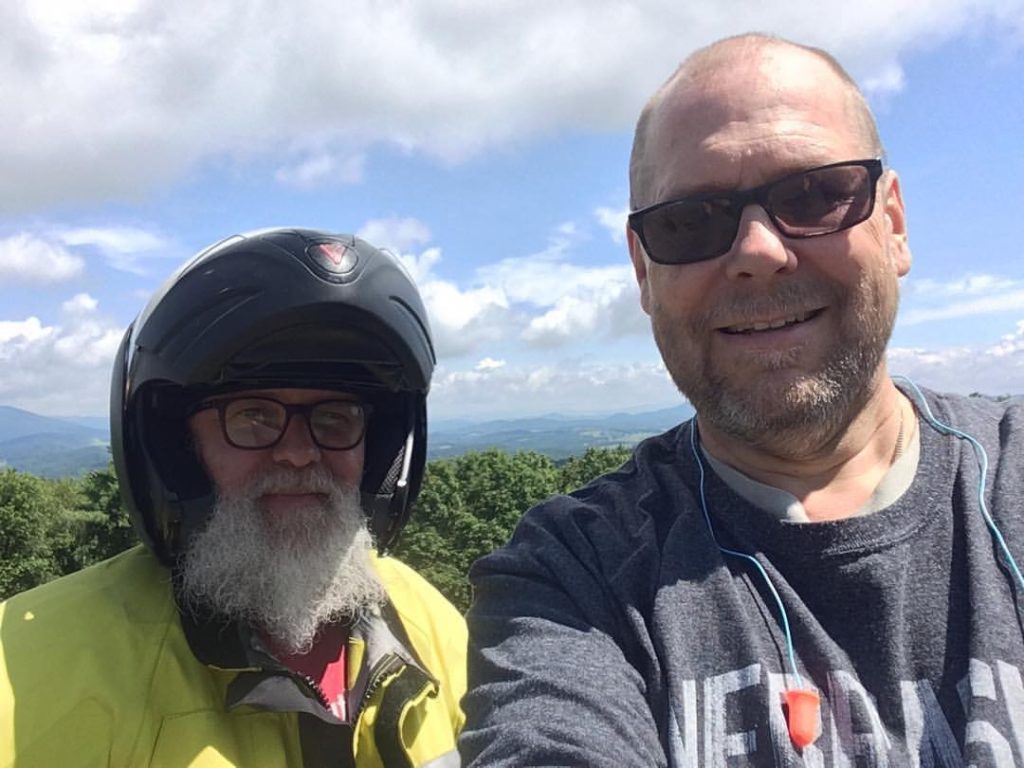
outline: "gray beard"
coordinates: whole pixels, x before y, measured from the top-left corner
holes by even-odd
[[[183,555],[179,590],[185,606],[212,611],[226,618],[246,622],[266,632],[283,650],[293,654],[308,653],[321,626],[342,620],[354,622],[386,601],[386,593],[371,563],[372,540],[356,489],[343,487],[322,466],[304,470],[279,469],[258,477],[242,491],[219,497],[206,527],[194,536]],[[327,495],[327,499],[285,516],[271,517],[262,510],[258,501],[262,493],[299,490]]]

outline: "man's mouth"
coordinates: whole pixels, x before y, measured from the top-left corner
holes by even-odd
[[[297,497],[312,496],[328,496],[324,492],[312,489],[282,489],[265,492],[264,496],[281,496],[286,497],[293,496]]]
[[[299,504],[307,504],[312,502],[323,503],[329,498],[329,494],[310,489],[309,490],[290,489],[286,490],[278,490],[272,491],[262,494],[262,499],[278,505],[283,503],[288,505]]]
[[[824,309],[817,309],[790,314],[769,319],[736,324],[722,327],[718,329],[726,334],[748,334],[759,332],[777,330],[802,323],[819,315]]]

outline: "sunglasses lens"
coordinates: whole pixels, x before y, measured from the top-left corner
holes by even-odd
[[[668,264],[683,264],[699,262],[722,254],[728,249],[735,235],[738,223],[737,212],[728,200],[703,200],[691,201],[684,200],[652,210],[642,218],[643,235],[651,258],[658,262]]]
[[[882,173],[881,161],[869,160],[832,165],[799,173],[760,187],[715,198],[682,199],[653,206],[630,214],[630,225],[640,236],[651,260],[664,264],[687,264],[715,258],[727,252],[736,236],[744,206],[755,202],[763,206],[780,232],[787,237],[802,238],[833,233],[855,226],[870,217],[875,201],[875,183]]]
[[[815,170],[779,181],[768,190],[765,202],[780,230],[787,236],[805,237],[836,232],[851,227],[867,218],[872,211],[874,199],[874,186],[868,169],[860,165],[847,165]]]

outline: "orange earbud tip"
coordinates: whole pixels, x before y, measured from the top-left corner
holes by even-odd
[[[793,689],[784,692],[784,696],[789,732],[792,742],[798,749],[802,749],[813,743],[819,734],[820,726],[820,697],[816,691],[807,689]]]

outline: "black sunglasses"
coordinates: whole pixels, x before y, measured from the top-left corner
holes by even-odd
[[[794,173],[755,188],[729,193],[714,193],[661,202],[629,213],[628,225],[636,234],[652,261],[669,265],[688,264],[716,258],[729,250],[736,236],[743,210],[754,202],[762,207],[780,233],[788,238],[808,238],[839,232],[861,223],[871,215],[875,204],[877,182],[884,170],[880,158],[835,163]]]
[[[352,449],[363,440],[371,409],[370,405],[350,400],[335,399],[306,404],[286,404],[267,397],[242,396],[225,398],[202,403],[193,412],[210,408],[216,409],[225,440],[233,447],[246,450],[264,449],[276,445],[283,437],[293,416],[299,413],[303,416],[313,442],[321,449],[340,451]]]

